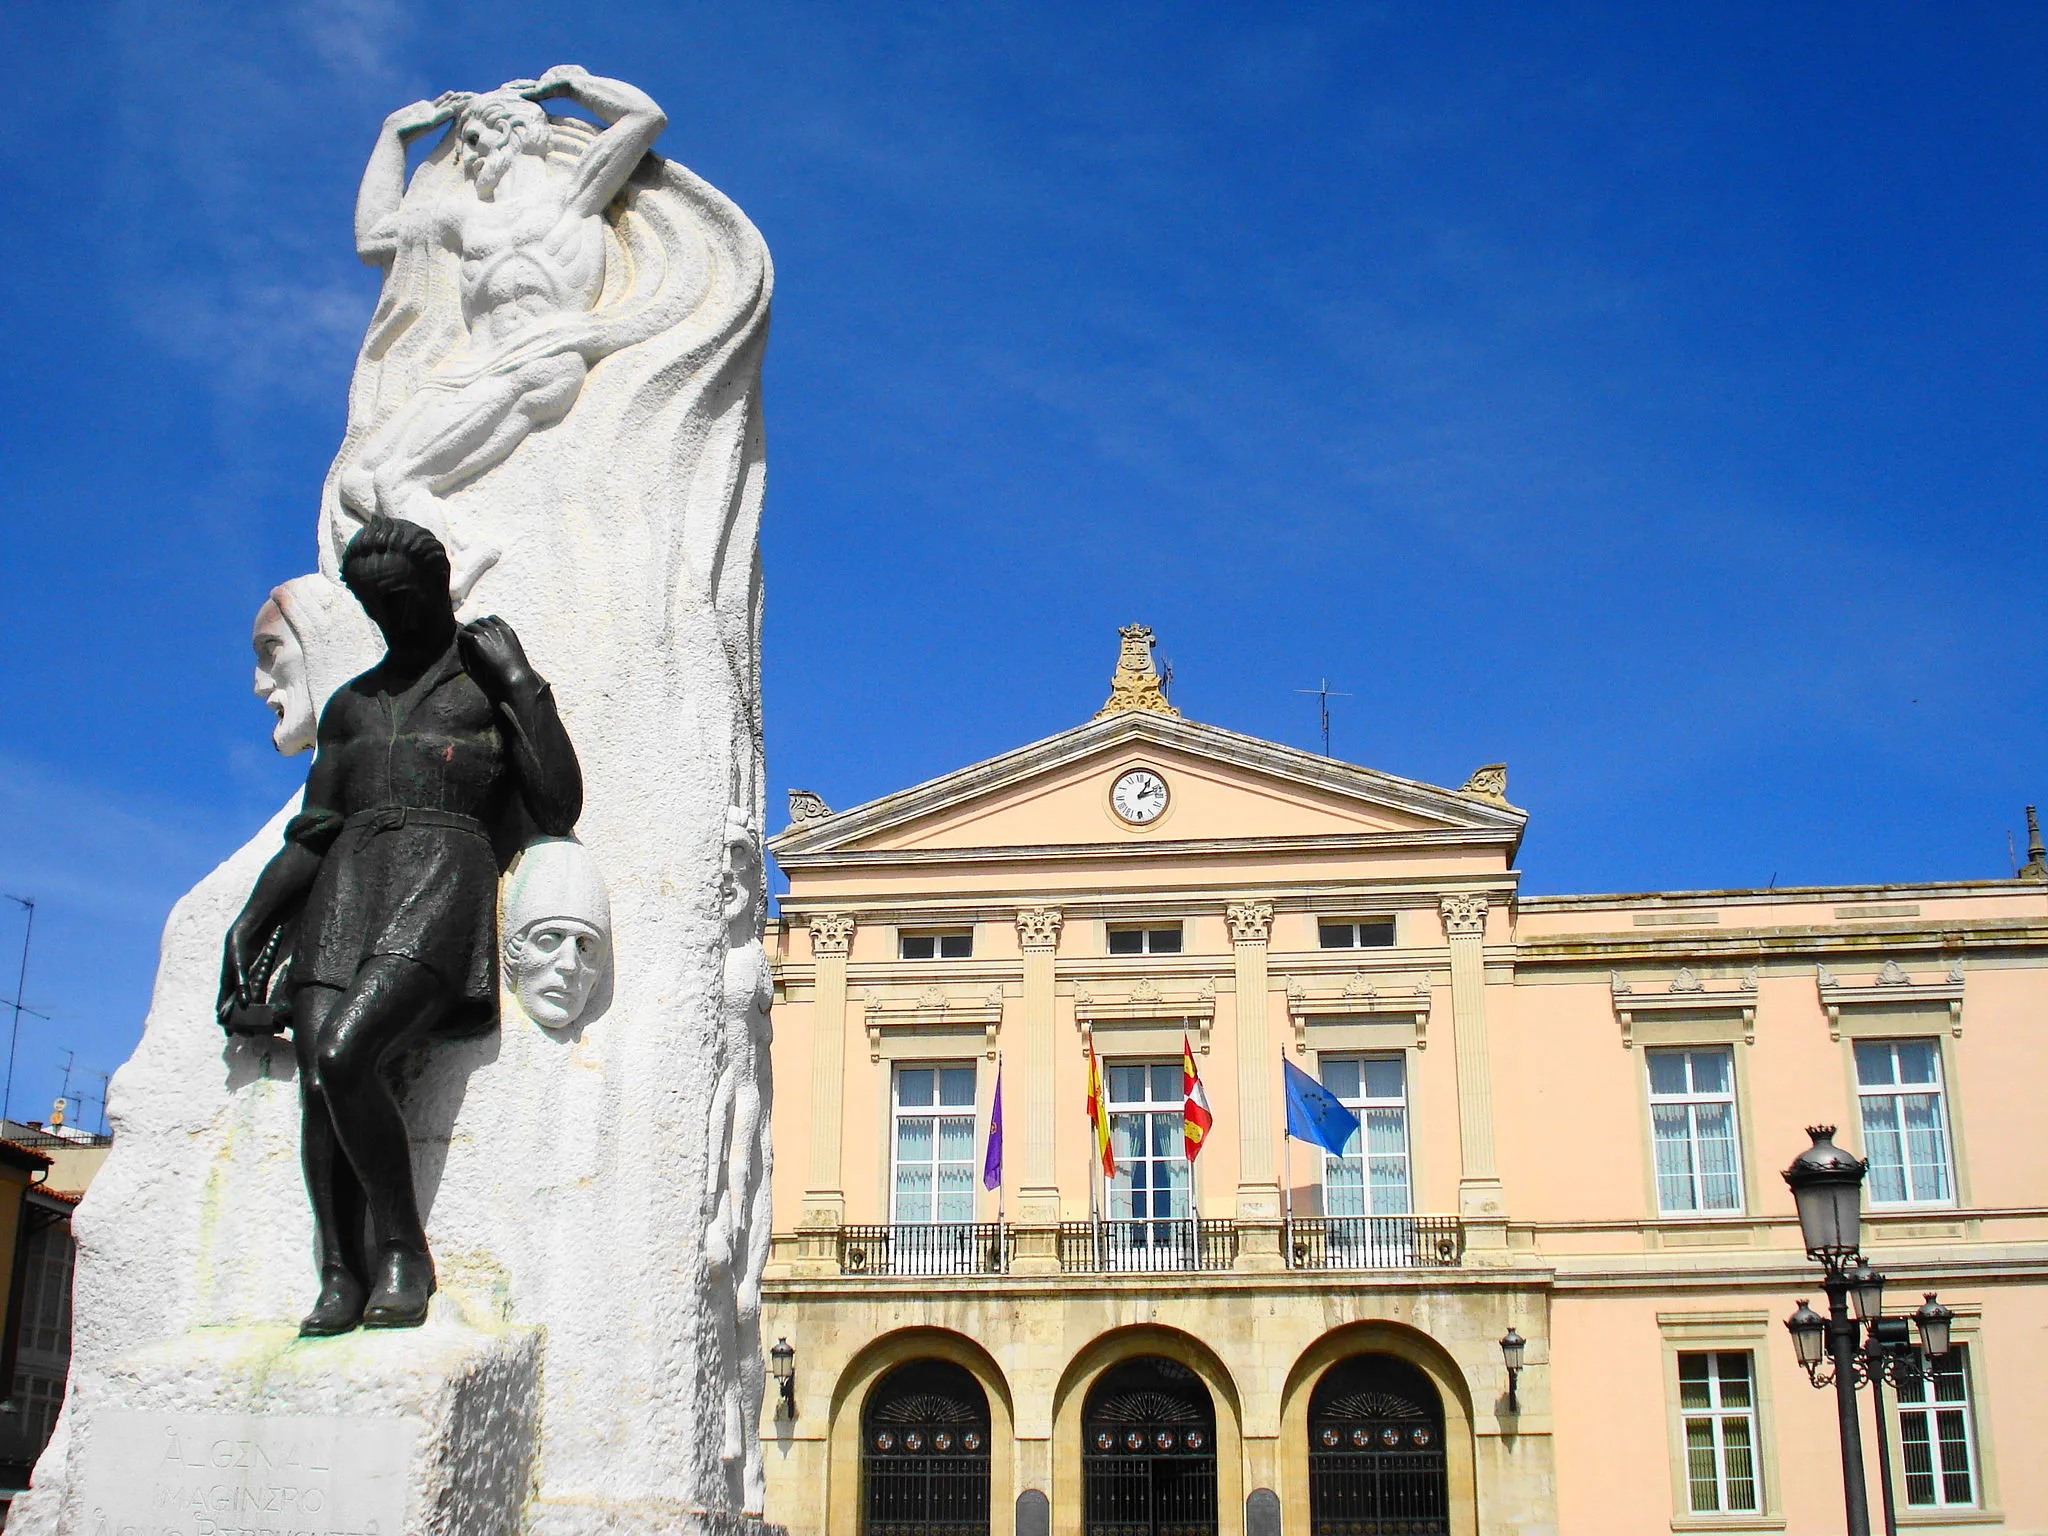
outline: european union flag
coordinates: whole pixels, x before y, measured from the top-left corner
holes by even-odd
[[[1347,1142],[1360,1129],[1359,1117],[1318,1081],[1283,1058],[1283,1072],[1287,1105],[1287,1132],[1291,1136],[1320,1145],[1333,1155],[1342,1157]]]

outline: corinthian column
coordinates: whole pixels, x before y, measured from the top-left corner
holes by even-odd
[[[1468,1229],[1469,1247],[1505,1246],[1505,1204],[1496,1165],[1491,1090],[1490,1052],[1485,1004],[1484,945],[1488,903],[1485,893],[1456,893],[1440,898],[1440,909],[1450,960],[1454,1046],[1457,1071],[1461,1164],[1459,1207]]]
[[[848,956],[856,919],[849,913],[819,913],[808,918],[814,964],[814,982],[811,1105],[811,1165],[802,1221],[804,1228],[837,1227],[843,1224],[845,1204],[841,1169],[844,1067]]]
[[[1269,1038],[1267,1010],[1269,936],[1273,914],[1270,903],[1250,902],[1230,905],[1226,912],[1234,947],[1236,1063],[1238,1086],[1238,1175],[1236,1214],[1239,1230],[1238,1268],[1267,1269],[1281,1267],[1280,1234],[1281,1200],[1272,1126],[1272,1107],[1277,1064]]]
[[[1022,1072],[1014,1078],[1022,1111],[1023,1155],[1020,1172],[1014,1268],[1021,1272],[1056,1272],[1058,1268],[1057,1227],[1061,1214],[1056,1155],[1056,1088],[1055,956],[1063,919],[1058,908],[1038,907],[1019,910],[1015,918],[1022,956]]]

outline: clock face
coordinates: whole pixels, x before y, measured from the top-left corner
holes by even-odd
[[[1168,801],[1167,785],[1161,776],[1151,770],[1135,769],[1118,778],[1111,791],[1111,804],[1117,814],[1131,824],[1142,825],[1157,819],[1166,809]]]

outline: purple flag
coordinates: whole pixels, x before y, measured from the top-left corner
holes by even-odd
[[[993,1098],[982,1179],[985,1189],[994,1190],[1000,1187],[1002,1181],[1003,1153],[1002,1081],[1000,1064]]]

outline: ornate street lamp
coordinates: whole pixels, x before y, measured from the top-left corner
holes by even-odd
[[[1510,1414],[1519,1413],[1519,1407],[1517,1387],[1519,1375],[1523,1367],[1527,1342],[1512,1324],[1499,1343],[1508,1377],[1507,1410]]]
[[[797,1417],[794,1381],[794,1367],[795,1351],[785,1337],[779,1337],[769,1352],[771,1373],[778,1384],[779,1399],[776,1416],[793,1422]]]
[[[1887,1381],[1896,1388],[1921,1379],[1920,1353],[1935,1359],[1948,1352],[1952,1313],[1929,1292],[1909,1320],[1883,1315],[1884,1276],[1859,1253],[1860,1193],[1868,1165],[1833,1144],[1834,1126],[1808,1127],[1813,1144],[1783,1174],[1795,1197],[1807,1255],[1821,1263],[1830,1312],[1824,1318],[1801,1299],[1786,1322],[1798,1362],[1816,1388],[1835,1388],[1849,1536],[1870,1536],[1869,1514],[1855,1393],[1862,1384],[1872,1385],[1878,1435],[1879,1470],[1886,1536],[1895,1536],[1896,1526],[1882,1387]],[[1912,1348],[1917,1331],[1920,1351]]]

